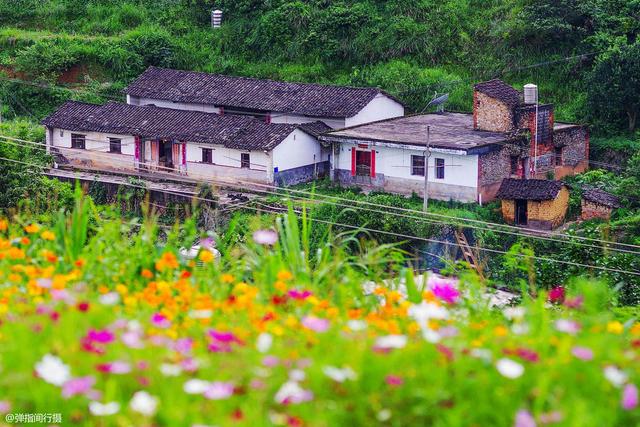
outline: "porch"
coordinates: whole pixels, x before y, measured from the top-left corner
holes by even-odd
[[[136,136],[135,139],[134,164],[135,169],[139,170],[158,171],[183,175],[187,175],[187,145],[186,141],[179,141],[159,138],[151,139],[147,139]]]

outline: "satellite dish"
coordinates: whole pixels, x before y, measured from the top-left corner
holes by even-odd
[[[439,96],[436,94],[438,93],[434,94],[434,98],[430,101],[422,111],[423,112],[428,108],[431,106],[437,106],[437,111],[440,112],[444,112],[444,104],[448,101],[449,95],[448,93]]]

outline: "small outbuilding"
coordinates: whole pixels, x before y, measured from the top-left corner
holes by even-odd
[[[597,218],[606,220],[610,219],[613,209],[620,208],[621,206],[620,201],[618,197],[603,190],[595,188],[589,188],[584,191],[583,192],[581,204],[581,218],[584,220],[588,220]]]
[[[502,213],[505,220],[509,223],[530,228],[550,230],[559,226],[563,223],[568,208],[569,196],[568,187],[560,181],[537,179],[518,179],[508,178],[503,180],[495,197],[502,200]]]

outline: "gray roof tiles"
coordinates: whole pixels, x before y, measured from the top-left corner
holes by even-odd
[[[506,178],[502,182],[495,198],[511,200],[519,199],[539,201],[555,199],[561,189],[565,185],[562,181],[558,181],[539,179],[523,179]]]

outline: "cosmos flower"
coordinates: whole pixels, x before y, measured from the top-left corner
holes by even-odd
[[[115,402],[103,403],[105,404],[95,401],[91,401],[89,404],[89,410],[92,415],[97,416],[108,416],[113,415],[119,412],[120,408],[119,403]]]
[[[111,306],[117,304],[120,300],[120,295],[116,292],[110,292],[100,296],[99,299],[100,303],[107,306]]]
[[[356,373],[349,367],[339,368],[332,366],[325,366],[323,369],[323,373],[330,378],[335,381],[341,383],[347,380],[355,380],[357,377]]]
[[[555,323],[556,330],[573,335],[577,334],[580,331],[581,327],[579,323],[575,321],[567,319],[558,319]]]
[[[396,349],[400,349],[406,346],[408,340],[405,335],[389,335],[383,336],[378,338],[375,343],[373,348],[384,350]]]
[[[275,244],[278,240],[278,234],[275,230],[267,229],[259,230],[254,232],[252,237],[255,242],[260,245],[271,246]]]
[[[519,410],[516,414],[514,423],[514,427],[536,427],[536,422],[531,413],[525,410]]]
[[[441,300],[449,304],[455,304],[458,300],[460,296],[460,293],[453,284],[454,283],[446,281],[444,282],[436,283],[431,289],[434,295]]]
[[[329,329],[330,323],[327,319],[324,319],[313,316],[307,316],[302,319],[302,325],[306,328],[314,331],[320,333],[325,332]]]
[[[186,381],[183,386],[183,390],[188,394],[202,394],[209,388],[210,384],[209,382],[204,380],[198,379],[191,379]]]
[[[271,348],[273,341],[273,337],[271,334],[263,332],[258,337],[256,341],[256,348],[259,352],[264,353],[266,353]]]
[[[303,389],[298,382],[294,381],[287,381],[279,389],[274,397],[275,402],[281,404],[296,404],[305,402],[313,399],[313,394],[311,391]]]
[[[638,405],[639,398],[638,395],[638,389],[635,384],[629,383],[624,387],[622,396],[622,400],[621,404],[623,409],[627,410],[627,411],[635,409]]]
[[[404,382],[403,378],[397,375],[390,375],[392,374],[385,376],[385,383],[391,386],[397,386],[395,387],[402,385]]]
[[[159,401],[156,397],[151,395],[145,391],[137,391],[133,396],[129,404],[132,410],[141,414],[145,416],[153,416],[156,412],[158,407]]]
[[[609,365],[604,368],[604,376],[610,383],[616,387],[620,387],[626,383],[628,379],[628,375],[617,367]]]
[[[573,356],[579,359],[584,361],[588,361],[592,360],[594,356],[593,352],[590,348],[578,346],[576,346],[572,348],[571,352]]]
[[[154,327],[164,329],[168,328],[171,326],[171,322],[166,318],[166,316],[160,313],[154,313],[151,318],[151,323],[152,323]]]
[[[100,372],[114,374],[126,374],[131,372],[131,366],[129,363],[121,361],[115,361],[108,363],[104,363],[96,365],[96,369]]]
[[[557,304],[561,304],[564,302],[566,294],[564,287],[560,286],[559,286],[552,288],[548,295],[548,299],[550,303]]]
[[[61,386],[71,378],[69,366],[65,365],[60,358],[47,353],[35,366],[35,370],[37,375],[46,382],[57,386]]]
[[[496,363],[496,367],[499,373],[503,376],[510,379],[514,379],[518,378],[523,375],[524,371],[524,367],[519,363],[513,360],[506,358],[501,358]]]
[[[206,398],[212,400],[219,400],[226,399],[232,396],[234,392],[235,387],[233,383],[219,381],[215,381],[208,384],[203,394]]]
[[[293,290],[288,291],[288,296],[293,299],[298,300],[304,300],[309,297],[312,296],[312,292],[307,290],[302,291],[293,289]]]
[[[182,372],[182,368],[181,366],[176,364],[162,363],[159,368],[160,372],[165,376],[168,377],[172,377],[179,376]]]
[[[73,378],[65,382],[62,387],[62,397],[67,398],[77,395],[86,395],[90,393],[95,382],[95,378],[91,376]]]

